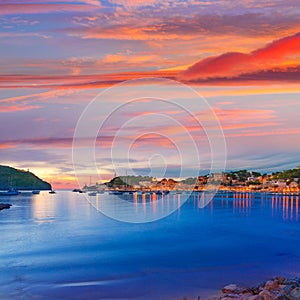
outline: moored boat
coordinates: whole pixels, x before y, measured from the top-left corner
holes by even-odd
[[[19,190],[13,189],[12,188],[10,189],[9,190],[4,192],[0,192],[0,196],[13,196],[18,195],[22,192],[17,191]]]
[[[113,191],[112,194],[115,195],[121,195],[124,193],[121,191]]]
[[[89,191],[88,196],[96,196],[97,194],[97,192],[90,192]]]

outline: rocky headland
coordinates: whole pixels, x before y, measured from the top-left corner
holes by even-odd
[[[199,296],[195,298],[191,298],[187,297],[181,298],[181,300],[242,300],[300,300],[300,278],[293,278],[289,279],[282,277],[276,277],[253,287],[243,287],[235,284],[231,284],[224,286],[218,295],[209,297],[203,297]]]
[[[9,209],[11,206],[11,204],[1,203],[0,204],[0,211],[4,209]]]

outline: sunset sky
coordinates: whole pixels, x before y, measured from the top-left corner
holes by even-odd
[[[296,0],[243,0],[233,1],[225,0],[155,1],[127,0],[45,1],[11,1],[1,0],[0,5],[0,58],[1,62],[0,79],[0,136],[1,164],[29,170],[52,183],[56,189],[77,187],[72,162],[72,141],[77,122],[86,106],[103,90],[130,79],[141,78],[168,78],[190,86],[205,98],[214,111],[223,129],[227,147],[227,170],[244,168],[267,172],[300,166],[300,3]],[[119,169],[128,169],[129,174],[148,175],[151,168],[165,168],[167,177],[178,177],[178,154],[188,154],[190,145],[182,131],[187,131],[192,136],[203,155],[201,163],[207,168],[204,146],[199,142],[205,133],[186,113],[168,103],[158,103],[143,98],[139,106],[132,104],[126,106],[123,111],[115,112],[101,133],[105,138],[97,150],[97,165],[103,179],[110,179],[116,173],[110,159],[113,145],[116,149],[114,160]],[[105,120],[110,113],[109,108],[112,102],[124,105],[124,98],[105,100],[97,115],[100,122]],[[194,104],[193,114],[202,121],[207,117],[205,111],[198,109],[198,97],[186,99],[188,105]],[[190,159],[185,168],[184,176],[190,176],[199,166]],[[171,86],[164,92],[184,100],[187,95],[178,92]],[[89,166],[85,166],[87,179],[91,175],[94,181],[99,180]],[[123,156],[125,147],[130,147],[130,158]],[[149,167],[149,157],[153,165]]]

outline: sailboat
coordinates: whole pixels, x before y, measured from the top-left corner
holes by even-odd
[[[4,192],[0,192],[0,196],[12,196],[21,194],[22,193],[12,188],[8,189],[10,190]]]
[[[40,194],[40,190],[36,189],[34,189],[35,185],[35,183],[33,179],[31,181],[32,189],[33,187],[32,192],[33,195],[37,195]]]
[[[56,193],[54,189],[53,191],[52,184],[51,182],[51,191],[50,189],[49,194],[55,194]]]
[[[20,192],[14,188],[12,188],[12,178],[10,175],[10,187],[7,191],[3,192],[0,192],[0,196],[13,196],[21,194],[21,192]]]

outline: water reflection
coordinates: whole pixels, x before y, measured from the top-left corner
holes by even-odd
[[[282,214],[282,219],[284,220],[288,220],[292,221],[294,220],[298,222],[299,214],[299,196],[297,195],[290,195],[274,194],[276,195],[272,195],[272,201],[271,199],[272,207],[272,211],[273,215],[279,212],[283,213]]]
[[[25,198],[28,205],[28,209],[32,219],[36,222],[43,223],[52,222],[59,218],[74,218],[74,219],[83,217],[90,218],[92,209],[91,207],[86,205],[85,199],[82,195],[69,192],[65,191],[60,191],[53,195],[48,194],[48,192],[43,192],[39,195],[35,195],[30,197],[23,198],[20,196],[18,204],[25,204]],[[95,197],[95,201],[94,205],[97,209],[101,209],[100,208],[101,199]],[[13,203],[14,206],[18,203]]]
[[[158,216],[166,212],[170,212],[174,211],[179,216],[184,207],[191,207],[195,210],[210,210],[212,215],[217,209],[230,210],[235,214],[241,214],[248,215],[257,213],[257,210],[252,211],[253,207],[269,210],[272,217],[279,217],[285,221],[291,221],[298,222],[299,218],[299,195],[285,194],[252,193],[250,192],[220,192],[216,194],[212,201],[205,205],[208,196],[202,192],[197,192],[189,194],[175,193],[171,193],[163,195],[152,193],[136,193],[121,196],[123,200],[133,203],[130,210],[127,209],[124,213],[134,215],[142,214],[146,215],[150,213]],[[37,196],[13,198],[12,204],[17,206],[26,203],[26,207],[23,211],[24,216],[26,215],[26,208],[35,222],[53,222],[56,217],[71,215],[75,218],[83,213],[87,216],[91,214],[92,207],[88,208],[83,206],[79,209],[77,200],[84,201],[85,195],[70,193],[63,193],[65,201],[61,202],[61,197],[59,194],[55,195],[42,194]],[[109,203],[113,203],[116,210],[117,210],[119,196],[104,194],[99,194],[95,197],[91,197],[87,200],[99,211]],[[190,198],[183,207],[181,207],[185,200],[185,196]]]
[[[35,220],[37,222],[51,222],[54,220],[56,213],[55,201],[51,199],[46,199],[43,197],[34,197],[32,200],[32,216]]]
[[[154,193],[136,193],[129,195],[116,196],[110,195],[97,195],[94,200],[94,205],[97,210],[101,210],[101,205],[105,208],[106,203],[121,198],[134,204],[131,209],[127,209],[126,213],[134,215],[138,215],[140,213],[146,214],[150,213],[154,215],[159,215],[163,212],[171,212],[177,209],[176,213],[177,213],[179,217],[181,210],[185,208],[181,206],[185,200],[185,196],[190,198],[186,204],[188,206],[192,206],[194,210],[199,210],[203,209],[210,210],[212,215],[215,210],[222,209],[231,209],[234,214],[243,214],[247,216],[251,213],[254,206],[259,206],[264,209],[269,210],[273,217],[275,216],[279,216],[284,220],[298,221],[299,215],[299,196],[297,195],[257,193],[245,192],[220,192],[215,195],[212,201],[206,204],[211,196],[209,193],[199,192],[184,195],[180,193],[172,193],[172,192],[166,195],[162,195]],[[118,204],[117,200],[115,203],[115,209]]]
[[[129,218],[132,222],[141,221],[157,217],[158,220],[161,216],[165,216],[174,211],[180,214],[180,207],[188,196],[188,194],[184,200],[179,193],[151,193],[149,192],[145,193],[139,192],[141,193],[131,193],[133,194],[126,193],[119,195],[104,193],[106,194],[98,194],[94,197],[87,197],[88,202],[99,211],[110,217],[114,218],[115,215],[117,219],[125,220]]]
[[[235,212],[244,213],[248,213],[253,205],[255,197],[254,194],[248,193],[237,193],[233,194],[233,211]]]
[[[211,202],[217,203],[219,201],[222,208],[228,208],[232,206],[233,213],[250,213],[253,206],[259,204],[263,208],[270,209],[273,217],[277,216],[281,216],[282,220],[287,220],[294,221],[298,222],[299,216],[299,196],[291,194],[278,194],[256,193],[239,192],[235,193],[229,193],[216,195],[215,199]],[[211,203],[211,207],[213,207],[213,203]]]

